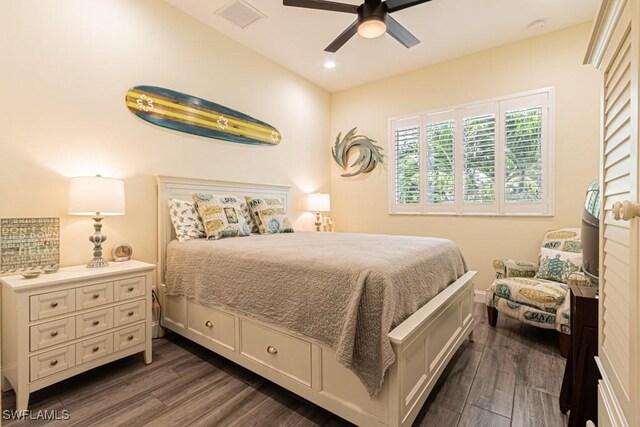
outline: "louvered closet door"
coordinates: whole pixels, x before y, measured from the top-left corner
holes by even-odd
[[[611,41],[603,63],[604,77],[603,106],[603,137],[602,176],[603,212],[601,224],[600,291],[600,306],[601,312],[599,357],[609,382],[627,422],[634,426],[635,411],[633,402],[637,402],[638,378],[637,340],[638,282],[638,218],[627,221],[614,219],[613,208],[616,202],[630,201],[638,203],[637,76],[638,47],[635,39],[636,33],[631,24],[631,19],[628,12],[623,17]]]

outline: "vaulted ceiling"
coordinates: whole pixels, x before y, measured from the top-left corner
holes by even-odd
[[[343,13],[288,7],[283,6],[281,0],[245,0],[266,16],[243,29],[215,13],[231,0],[164,0],[208,25],[324,88],[333,92],[474,52],[564,28],[591,20],[595,17],[598,0],[436,0],[394,13],[393,17],[420,39],[421,43],[410,49],[405,48],[387,34],[377,39],[365,39],[356,35],[335,54],[324,52],[324,48],[355,20],[355,15]],[[336,63],[335,69],[326,69],[323,64],[330,59]],[[358,0],[343,0],[347,3],[359,4]],[[545,25],[530,25],[542,19]]]

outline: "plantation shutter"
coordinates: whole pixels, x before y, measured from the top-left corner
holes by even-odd
[[[502,99],[399,118],[390,120],[389,137],[390,141],[389,208],[391,213],[433,214],[553,215],[553,188],[551,163],[551,115],[552,89],[547,89]]]
[[[504,184],[505,192],[504,197],[506,202],[540,202],[543,194],[542,187],[543,183],[542,166],[542,107],[536,107],[505,112],[504,118],[505,140],[505,169]]]
[[[463,159],[463,200],[467,203],[494,203],[496,199],[495,186],[496,160],[496,119],[494,114],[487,114],[479,116],[463,118],[463,139],[462,143]]]
[[[501,155],[500,163],[499,190],[502,194],[500,202],[500,212],[510,214],[531,213],[548,214],[552,212],[552,187],[549,154],[549,109],[550,101],[548,92],[502,101],[500,105],[500,140],[502,145],[498,148]]]
[[[402,205],[417,205],[421,203],[420,172],[421,165],[420,158],[421,153],[420,144],[420,122],[403,126],[400,124],[394,130],[395,176],[395,203]]]
[[[426,181],[427,189],[426,191],[427,203],[431,204],[452,203],[455,201],[455,119],[427,123],[426,130],[427,163],[426,170]]]

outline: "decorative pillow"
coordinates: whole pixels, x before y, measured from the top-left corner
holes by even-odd
[[[581,270],[582,262],[582,255],[569,252],[564,252],[542,247],[540,255],[540,263],[538,271],[535,277],[542,279],[550,280],[563,283],[567,283],[568,278],[570,274]]]
[[[196,205],[191,201],[186,201],[174,199],[169,199],[168,202],[170,215],[175,231],[177,239],[181,242],[187,241],[193,239],[205,238],[206,236],[205,230],[201,219],[196,209]]]
[[[554,230],[546,233],[542,243],[542,247],[545,248],[569,252],[581,252],[582,248],[581,243],[581,228],[564,228],[562,229]]]
[[[246,196],[247,205],[256,224],[260,234],[292,233],[294,231],[281,200],[277,198],[268,199],[262,198],[254,198]]]
[[[259,234],[259,230],[257,225],[253,218],[247,203],[245,199],[249,196],[243,196],[238,200],[241,200],[241,207],[242,213],[252,233]]]
[[[250,235],[251,231],[242,213],[241,204],[241,200],[234,196],[220,196],[207,193],[194,193],[192,196],[203,223],[207,238],[213,240],[229,237],[244,236]]]

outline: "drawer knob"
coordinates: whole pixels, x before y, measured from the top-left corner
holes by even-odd
[[[100,295],[96,293],[97,294],[93,294],[92,297],[94,299],[98,299]]]
[[[134,315],[134,311],[130,311],[126,314],[128,314],[128,316],[133,316]]]
[[[134,336],[133,335],[129,335],[127,338],[128,341],[130,341],[134,339]]]
[[[129,286],[128,288],[128,292],[132,292],[134,290],[134,286]]]
[[[213,327],[213,323],[212,322],[208,320],[209,321],[206,321],[205,325],[206,327],[211,328]]]
[[[92,350],[94,353],[99,351],[99,346],[96,346],[92,348]]]
[[[58,362],[58,360],[56,359],[54,359],[50,361],[50,366],[56,366]]]
[[[51,337],[56,337],[58,335],[58,331],[56,330],[55,330],[50,333]]]
[[[98,320],[93,320],[92,325],[95,326],[99,325],[100,321]]]
[[[278,351],[275,347],[271,346],[268,346],[267,348],[267,352],[271,354],[277,354],[278,352]]]
[[[58,302],[56,301],[52,301],[54,302],[51,302],[50,306],[53,308],[57,307],[58,306]]]

